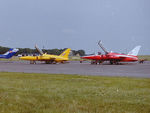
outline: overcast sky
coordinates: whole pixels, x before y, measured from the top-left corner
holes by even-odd
[[[88,53],[93,53],[101,50],[100,49],[97,44],[98,40],[103,40],[103,44],[107,49],[108,51],[112,51],[125,53],[133,48],[138,45],[142,46],[140,54],[150,54],[150,0],[0,0],[0,46],[12,47],[23,48],[34,48],[35,43],[41,48],[49,49],[58,48],[71,48],[76,50],[81,49],[85,50],[87,54]]]

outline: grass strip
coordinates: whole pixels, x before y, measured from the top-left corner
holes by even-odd
[[[3,113],[150,113],[150,78],[135,78],[121,77],[87,76],[74,75],[54,74],[46,74],[20,73],[0,72],[0,112]]]

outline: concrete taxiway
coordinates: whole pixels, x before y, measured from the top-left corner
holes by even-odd
[[[43,73],[60,74],[71,74],[88,75],[93,75],[110,76],[120,76],[137,77],[141,77],[150,78],[150,62],[145,62],[144,64],[132,63],[125,64],[121,65],[110,65],[106,64],[100,65],[92,65],[88,63],[79,63],[79,61],[71,61],[70,63],[64,64],[45,64],[41,63],[33,64],[29,64],[29,62],[23,61],[0,61],[0,72],[17,72],[34,73]]]

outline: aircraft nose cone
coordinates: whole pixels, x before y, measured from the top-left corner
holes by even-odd
[[[18,59],[24,60],[25,58],[26,57],[21,57]]]
[[[89,56],[84,56],[80,58],[84,59],[89,59],[91,57]]]
[[[29,59],[33,60],[31,58],[33,57],[27,56],[23,56],[25,57],[20,57],[21,60],[31,60]]]

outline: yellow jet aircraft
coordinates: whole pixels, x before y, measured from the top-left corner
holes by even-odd
[[[45,61],[46,64],[60,63],[64,63],[64,62],[69,60],[68,56],[69,56],[71,49],[69,48],[64,51],[64,52],[59,55],[51,55],[46,53],[42,53],[44,52],[42,51],[36,46],[35,47],[40,54],[40,56],[28,56],[20,57],[21,60],[29,60],[31,65],[32,64],[36,63],[36,61]]]

